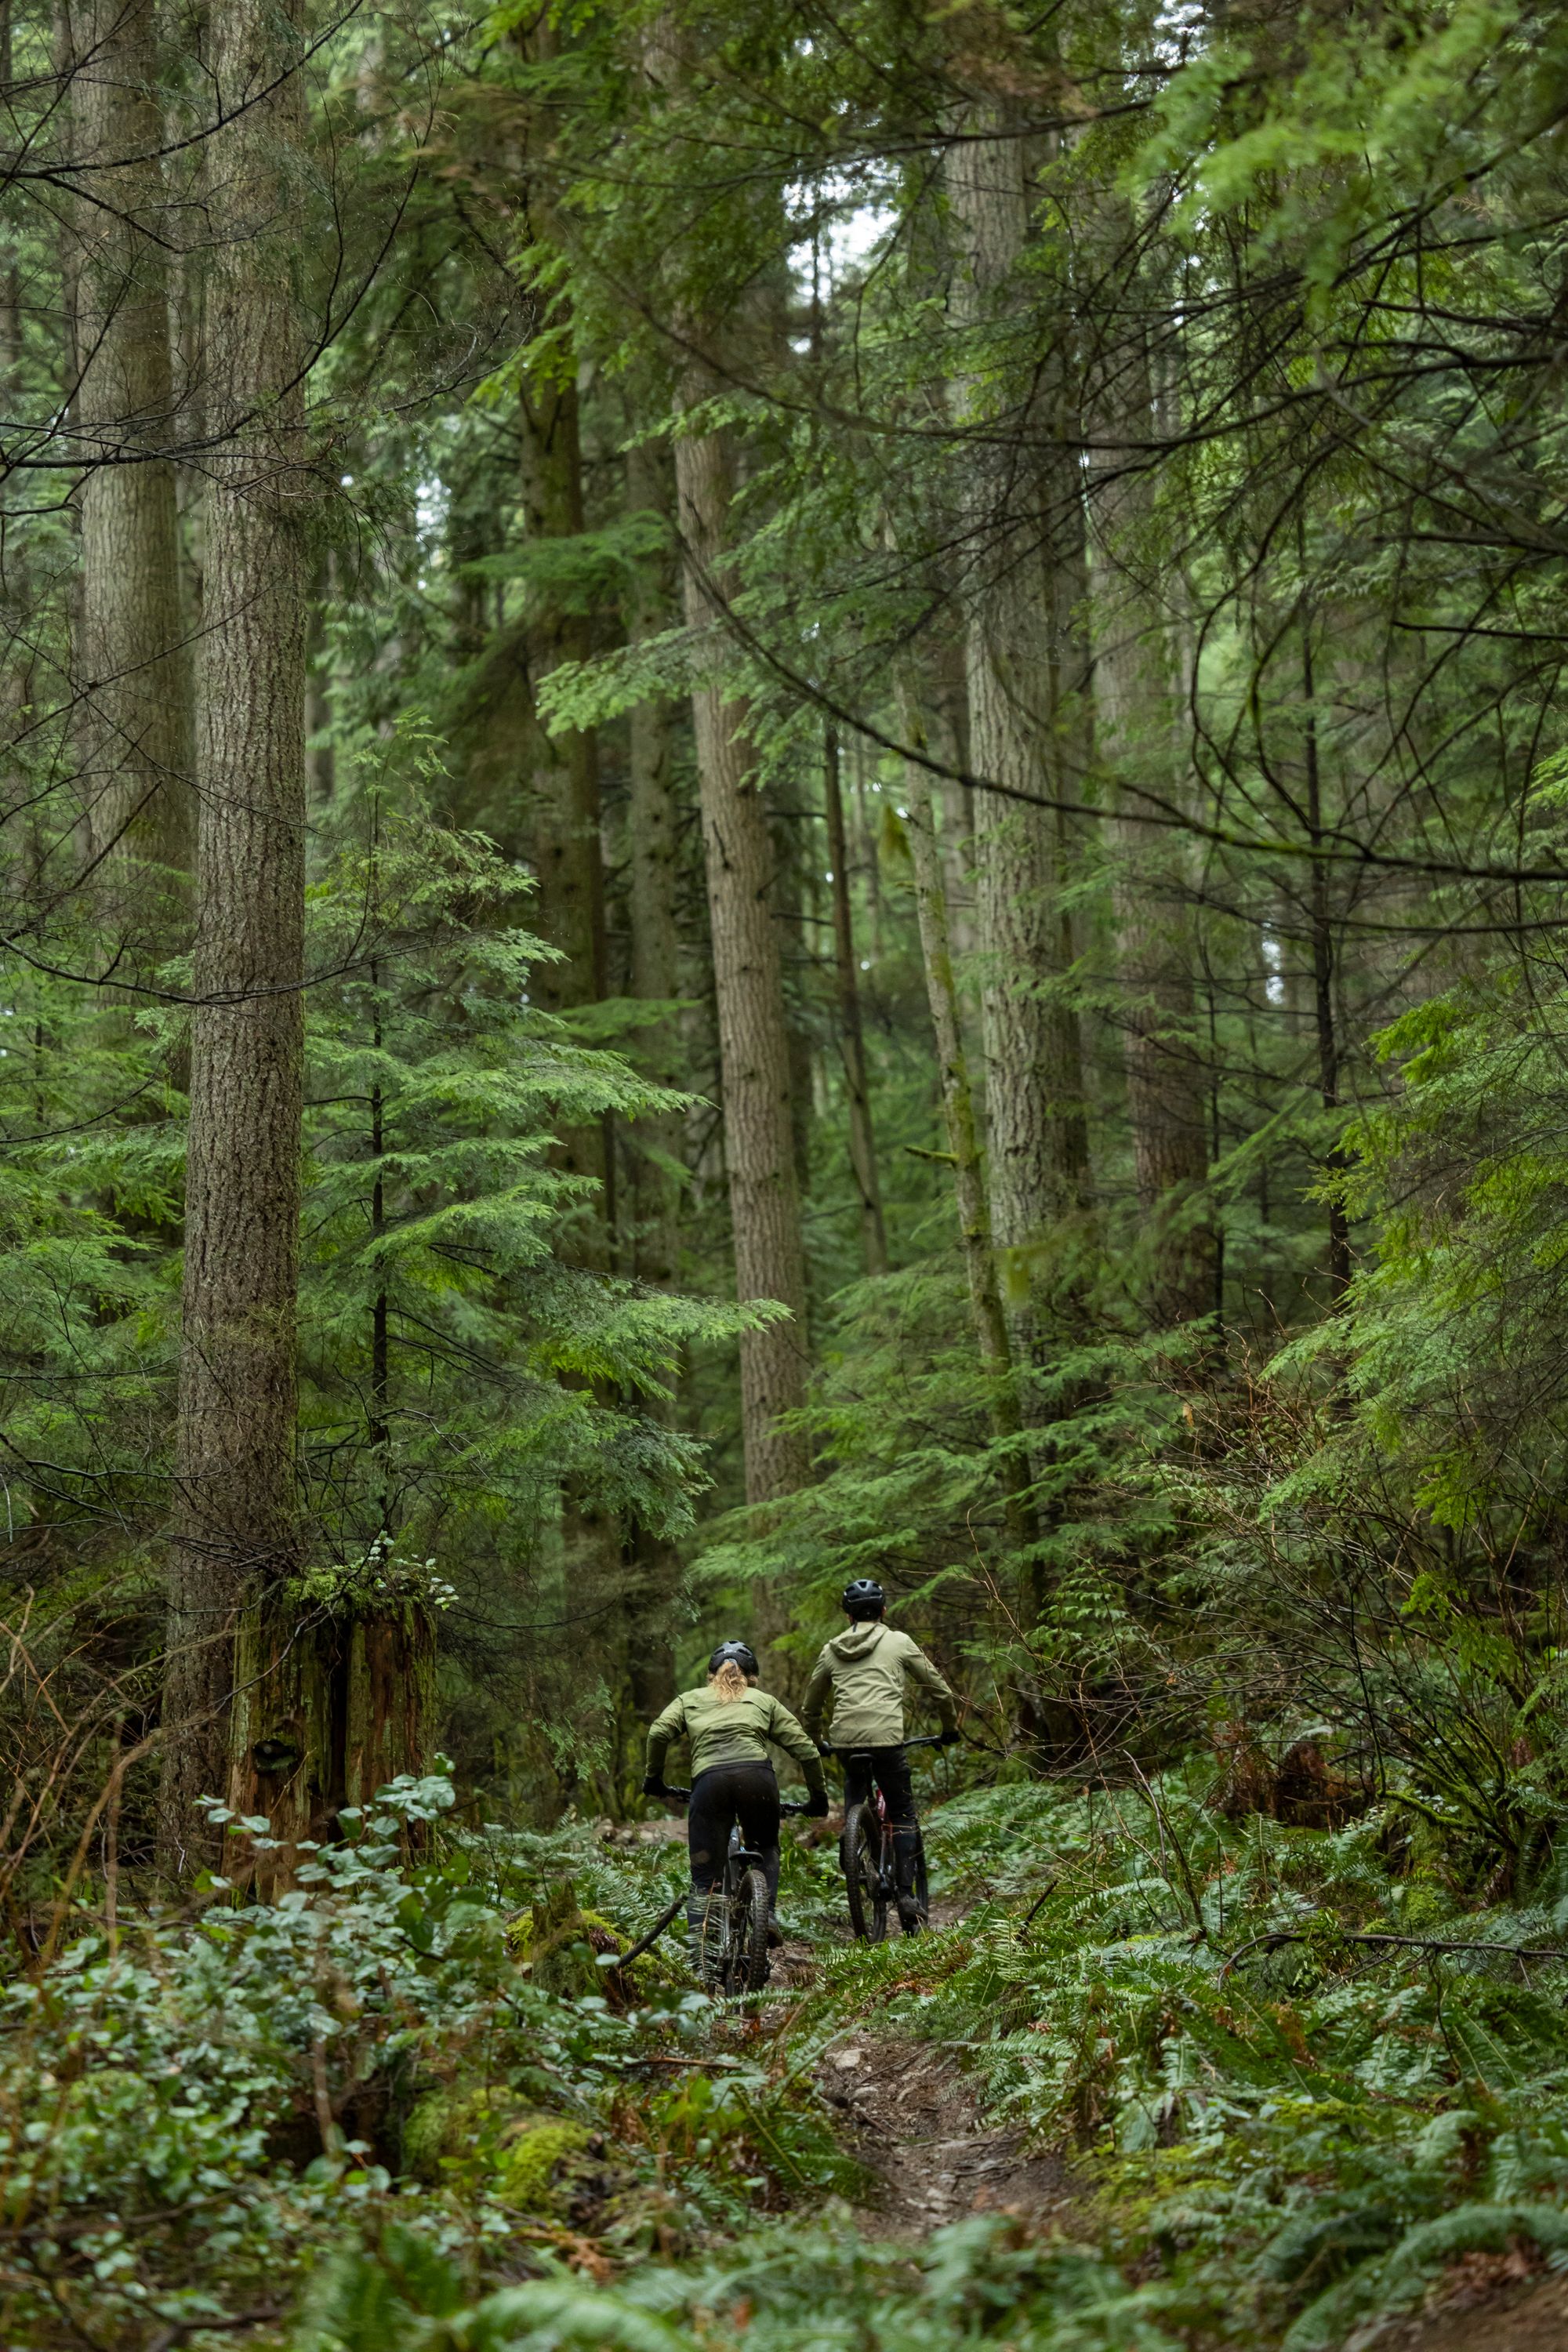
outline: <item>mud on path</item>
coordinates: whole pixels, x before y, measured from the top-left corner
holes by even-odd
[[[1004,2210],[1067,2227],[1074,2200],[1072,2178],[1060,2159],[1025,2153],[1021,2134],[987,2126],[980,2121],[973,2092],[954,2058],[940,2047],[880,2033],[861,2032],[835,2046],[817,2074],[822,2091],[842,2119],[846,2144],[879,2186],[871,2219],[880,2233],[916,2238],[973,2212]]]

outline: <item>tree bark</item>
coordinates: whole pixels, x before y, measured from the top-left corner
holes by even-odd
[[[291,289],[303,194],[303,105],[298,24],[266,0],[221,0],[211,16],[214,80],[232,118],[216,140],[211,189],[226,226],[211,255],[207,295],[210,421],[222,438],[210,460],[198,772],[201,792],[184,1287],[162,1795],[163,1852],[172,1867],[211,1850],[193,1814],[198,1795],[224,1792],[236,1634],[279,1596],[298,1561],[295,1338],[302,1083],[307,476],[302,380],[308,344]]]
[[[526,695],[521,711],[531,856],[538,885],[536,924],[541,937],[562,952],[560,961],[540,961],[531,976],[531,989],[542,1008],[561,1015],[601,1001],[605,993],[606,959],[597,743],[593,730],[574,729],[552,737],[539,719],[538,698],[544,681],[560,664],[584,659],[591,649],[588,616],[536,583],[531,584],[523,647]],[[540,547],[580,537],[584,526],[578,396],[574,374],[555,356],[547,374],[524,379],[521,404],[521,475],[526,546]],[[556,1163],[598,1188],[579,1221],[580,1246],[592,1263],[604,1266],[611,1261],[605,1120],[563,1129]]]
[[[975,773],[1045,803],[1060,798],[1054,698],[1054,618],[1045,473],[1016,454],[1050,424],[1034,391],[1008,396],[1007,431],[994,433],[997,372],[984,348],[985,329],[1004,307],[1028,236],[1028,149],[1016,105],[983,100],[971,109],[947,162],[947,191],[959,248],[951,301],[967,349],[952,393],[958,418],[983,428],[965,454],[964,520],[968,541],[963,602],[971,755]],[[1028,806],[981,790],[975,793],[976,940],[981,979],[991,1213],[1016,1351],[1024,1361],[1041,1361],[1052,1322],[1047,1249],[1053,1228],[1089,1205],[1089,1172],[1079,1022],[1063,985],[1074,956],[1063,899],[1067,844],[1060,818],[1049,806]],[[1000,374],[1005,386],[1016,376],[1003,356]]]
[[[153,0],[99,0],[72,23],[76,50],[71,97],[83,191],[72,206],[79,379],[75,396],[76,439],[86,468],[80,488],[82,576],[73,684],[80,701],[84,855],[103,885],[124,875],[123,850],[132,845],[168,867],[188,869],[193,831],[193,671],[184,611],[174,463],[168,450],[182,423],[171,362],[167,212],[159,151],[163,142]]]
[[[1300,636],[1308,830],[1313,856],[1310,877],[1310,913],[1314,1019],[1320,1097],[1324,1113],[1336,1118],[1342,1103],[1340,1040],[1334,1001],[1335,942],[1330,901],[1328,868],[1321,853],[1324,831],[1316,705],[1316,683],[1310,616],[1303,611]],[[1348,1219],[1336,1183],[1348,1165],[1342,1147],[1336,1140],[1327,1154],[1325,1165],[1334,1187],[1328,1202],[1328,1271],[1331,1311],[1340,1311],[1349,1293],[1352,1273]]]
[[[679,999],[679,808],[674,788],[670,705],[661,699],[636,705],[630,716],[627,815],[632,992],[643,1003],[672,1006]],[[633,1173],[632,1257],[635,1273],[652,1288],[672,1290],[679,1283],[684,1119],[679,1110],[645,1115],[628,1131]],[[634,1707],[642,1720],[661,1708],[676,1691],[670,1608],[679,1582],[680,1562],[675,1544],[638,1522],[631,1530],[626,1619],[628,1684]],[[626,601],[626,633],[634,643],[657,635],[671,624],[674,587],[670,564],[662,556],[639,566]],[[629,512],[667,514],[671,502],[668,451],[660,445],[639,443],[627,454],[626,495]],[[640,1058],[649,1076],[664,1085],[678,1083],[681,1046],[672,1011],[639,1031]],[[667,1426],[675,1425],[674,1400],[646,1408]],[[640,1780],[640,1755],[631,1756],[627,1771]]]
[[[830,722],[825,736],[824,791],[828,856],[830,864],[840,1047],[847,1092],[850,1158],[859,1202],[862,1246],[867,1274],[876,1277],[888,1272],[888,1248],[868,1084],[848,872],[848,852],[842,796],[838,737]]]
[[[634,707],[629,722],[627,831],[632,993],[641,1003],[673,1006],[680,995],[679,884],[679,807],[673,785],[671,706],[657,698]],[[639,1274],[661,1287],[674,1285],[679,1266],[683,1116],[675,1110],[640,1118],[631,1139],[637,1157],[634,1261]],[[637,644],[671,625],[674,586],[663,559],[640,565],[627,598],[625,617],[628,637]],[[664,514],[668,509],[668,451],[641,443],[628,454],[626,490],[630,512]],[[641,1058],[650,1076],[667,1086],[678,1083],[681,1046],[673,1012],[640,1029]]]
[[[1150,515],[1149,475],[1140,449],[1153,443],[1152,394],[1142,341],[1115,347],[1101,362],[1106,389],[1092,407],[1093,470],[1089,508],[1093,555],[1090,601],[1097,762],[1108,772],[1113,796],[1116,863],[1113,898],[1123,1001],[1123,1053],[1138,1201],[1152,1257],[1147,1308],[1160,1328],[1214,1314],[1219,1263],[1218,1235],[1208,1194],[1208,1080],[1197,1039],[1188,887],[1180,836],[1142,821],[1149,806],[1139,787],[1173,798],[1168,750],[1174,728],[1164,620],[1137,576],[1149,553],[1138,544]]]
[[[997,1280],[989,1207],[952,954],[946,894],[928,772],[911,760],[905,764],[906,835],[910,851],[924,978],[936,1048],[942,1103],[975,1341],[982,1363],[996,1382],[999,1404],[993,1410],[998,1434],[1015,1436],[1022,1426],[1014,1381],[1010,1338]],[[906,681],[900,688],[900,723],[904,742],[923,749],[926,735],[917,699]]]
[[[765,808],[756,781],[745,706],[726,689],[722,614],[731,582],[724,553],[732,489],[732,454],[726,427],[681,434],[675,446],[687,619],[699,639],[699,673],[692,695],[720,1040],[726,1151],[738,1297],[778,1301],[789,1316],[741,1337],[740,1353],[746,1496],[751,1503],[775,1500],[804,1484],[808,1473],[807,1449],[800,1434],[779,1424],[805,1401],[806,1284],[792,1126],[789,1040],[773,890],[775,860]],[[687,405],[704,396],[705,384],[688,384]]]
[[[596,739],[592,730],[573,729],[552,737],[533,716],[528,748],[533,850],[544,936],[563,951],[564,961],[542,965],[532,980],[535,992],[552,1010],[565,1011],[603,997],[605,974],[605,924]],[[542,548],[580,537],[584,528],[578,394],[574,377],[553,372],[546,379],[525,379],[521,405],[521,477],[525,547]],[[588,619],[567,601],[531,585],[527,638],[528,677],[533,705],[549,676],[564,662],[583,660],[591,651]]]

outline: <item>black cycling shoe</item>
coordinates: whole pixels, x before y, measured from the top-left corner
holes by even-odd
[[[905,1935],[918,1934],[924,1924],[917,1898],[912,1895],[900,1894],[896,1900],[901,1929]]]
[[[784,1935],[775,1914],[770,1914],[767,1926],[767,1946],[770,1950],[781,1948],[785,1939]]]

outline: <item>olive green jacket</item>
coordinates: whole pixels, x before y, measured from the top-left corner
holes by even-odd
[[[924,1693],[936,1709],[943,1730],[956,1728],[956,1701],[945,1679],[910,1635],[879,1621],[860,1621],[826,1643],[817,1657],[802,1707],[803,1723],[813,1738],[818,1738],[829,1695],[833,1699],[832,1735],[836,1746],[894,1747],[906,1738],[904,1707],[906,1678]]]
[[[774,1741],[801,1765],[809,1790],[821,1794],[826,1788],[823,1765],[816,1746],[795,1716],[777,1698],[757,1688],[749,1688],[742,1696],[726,1702],[705,1685],[679,1695],[654,1721],[647,1738],[647,1770],[649,1777],[661,1780],[670,1743],[684,1737],[689,1743],[692,1779],[715,1766],[768,1760],[765,1741]]]

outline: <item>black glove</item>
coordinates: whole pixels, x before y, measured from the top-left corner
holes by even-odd
[[[956,1726],[944,1727],[939,1735],[939,1746],[945,1748],[960,1742],[962,1735]]]
[[[808,1817],[817,1819],[826,1818],[830,1811],[829,1801],[826,1789],[808,1790],[805,1809]]]
[[[667,1793],[666,1785],[660,1777],[648,1772],[645,1777],[642,1785],[642,1793],[648,1797],[662,1797]]]

